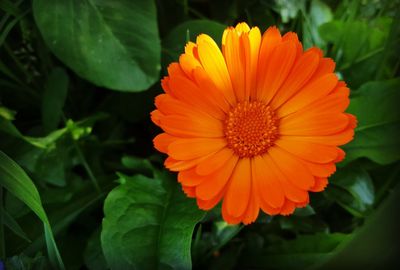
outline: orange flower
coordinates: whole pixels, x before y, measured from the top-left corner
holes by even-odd
[[[327,179],[336,169],[335,164],[343,159],[345,154],[338,146],[345,144],[353,138],[357,118],[344,112],[349,104],[349,90],[344,82],[340,81],[334,73],[335,63],[329,58],[324,58],[321,49],[313,48],[304,51],[295,33],[289,32],[282,36],[276,27],[271,27],[262,35],[257,27],[251,28],[245,23],[240,23],[235,28],[230,27],[225,30],[222,39],[222,52],[212,38],[204,34],[199,35],[195,43],[189,42],[179,59],[179,63],[172,63],[168,68],[168,75],[161,81],[165,93],[156,97],[155,103],[157,108],[151,115],[153,122],[163,129],[164,133],[157,135],[154,140],[155,148],[169,156],[164,163],[167,168],[178,172],[178,179],[188,197],[196,198],[199,208],[209,210],[222,200],[222,215],[226,222],[233,224],[241,222],[248,224],[256,220],[260,209],[270,215],[289,215],[298,207],[305,207],[309,202],[309,191],[315,192],[322,191],[327,185]]]

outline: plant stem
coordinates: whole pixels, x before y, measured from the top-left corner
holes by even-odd
[[[98,182],[91,169],[88,163],[79,146],[76,141],[72,138],[74,146],[81,161],[89,177],[98,193],[101,193],[101,190],[99,186]]]
[[[74,138],[72,134],[72,132],[70,132],[70,136],[73,143],[75,149],[77,153],[79,158],[83,165],[88,175],[96,190],[99,194],[101,194],[101,190],[97,180],[92,171],[87,161],[78,144]],[[62,118],[65,124],[67,124],[67,119],[64,114],[63,112],[62,114]]]

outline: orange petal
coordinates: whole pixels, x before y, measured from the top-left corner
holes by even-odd
[[[179,139],[170,144],[168,148],[168,154],[173,158],[179,160],[187,160],[201,157],[209,154],[214,153],[220,150],[226,146],[226,140],[219,138],[191,138],[189,139]]]
[[[303,208],[307,206],[309,203],[309,198],[308,196],[308,200],[304,201],[306,202],[299,203],[295,203],[296,207],[299,208]]]
[[[335,94],[333,95],[329,95],[325,97],[320,99],[319,101],[315,102],[310,105],[306,107],[310,113],[318,113],[327,112],[336,113],[340,113],[344,112],[347,108],[349,106],[350,102],[349,98],[341,94]]]
[[[290,200],[294,202],[299,203],[303,202],[307,199],[308,195],[308,192],[304,190],[298,188],[291,183],[288,179],[282,172],[278,166],[277,163],[272,157],[268,152],[267,154],[266,154],[262,156],[266,163],[269,164],[268,166],[272,171],[280,182],[284,191],[285,197]]]
[[[304,136],[310,136],[327,135],[334,134],[338,132],[342,131],[348,126],[349,122],[349,118],[345,114],[339,113],[329,113],[321,113],[319,114],[315,113],[293,114],[281,119],[280,120],[279,132],[283,135]]]
[[[198,67],[201,67],[201,65],[199,61],[192,55],[188,54],[182,54],[179,58],[179,63],[182,69],[186,74],[189,78],[193,79],[193,70]]]
[[[186,54],[193,57],[197,60],[199,60],[197,53],[196,54],[197,48],[197,44],[194,43],[190,41],[185,45],[185,54]]]
[[[286,199],[284,204],[281,209],[280,212],[281,215],[286,216],[292,214],[294,212],[296,204],[295,203],[291,201]]]
[[[250,30],[250,28],[247,23],[243,22],[239,23],[235,26],[235,31],[236,31],[240,34],[249,32]]]
[[[277,108],[285,102],[292,96],[302,87],[306,84],[313,74],[318,66],[319,60],[319,54],[314,50],[310,49],[303,54],[298,60],[295,64],[292,70],[280,89],[279,89],[272,102],[273,107]]]
[[[182,189],[187,196],[187,197],[191,198],[195,198],[195,189],[194,187],[182,186]]]
[[[208,200],[203,200],[197,197],[197,204],[200,209],[205,210],[209,210],[213,208],[220,202],[222,198],[225,193],[225,190],[222,190],[220,193],[213,198]]]
[[[248,34],[240,36],[241,37],[245,52],[246,68],[246,88],[245,93],[246,97],[250,97],[255,98],[256,96],[256,88],[257,76],[258,62],[261,40],[261,35],[260,31],[258,27],[253,27]]]
[[[162,133],[158,135],[153,139],[154,146],[157,150],[163,153],[167,153],[168,149],[168,147],[171,143],[177,139],[177,138],[166,133]]]
[[[284,116],[297,111],[302,108],[326,95],[336,86],[338,79],[335,74],[327,74],[311,82],[306,85],[294,96],[281,106],[279,113],[280,117]]]
[[[176,160],[170,157],[167,158],[164,163],[165,167],[172,171],[178,171],[187,170],[194,167],[203,161],[211,156],[212,154],[204,156],[203,156],[199,158],[190,160],[186,160],[182,161],[180,160]]]
[[[357,119],[354,115],[348,114],[346,114],[349,119],[349,127],[347,128],[354,129],[357,127]]]
[[[236,30],[228,30],[226,37],[226,42],[224,51],[224,55],[226,63],[230,76],[234,92],[238,101],[245,101],[245,65],[246,63],[245,58],[244,49],[240,41],[240,38]]]
[[[281,171],[292,184],[298,188],[305,190],[307,190],[314,185],[314,178],[310,171],[301,162],[298,158],[287,152],[278,147],[271,147],[268,152],[271,157],[275,162]]]
[[[254,184],[256,187],[257,193],[259,194],[261,205],[266,205],[261,202],[264,202],[269,205],[263,208],[264,211],[272,215],[273,209],[279,209],[283,205],[284,201],[284,195],[283,188],[281,184],[275,175],[272,171],[268,166],[270,165],[260,156],[256,156],[251,160],[252,164],[252,173]],[[272,211],[266,211],[270,209]]]
[[[268,60],[268,63],[265,69],[265,73],[257,79],[261,80],[261,87],[257,91],[259,92],[257,94],[259,99],[269,103],[275,94],[278,89],[282,84],[287,77],[294,63],[296,56],[296,48],[294,43],[290,41],[287,41],[275,47],[272,54]]]
[[[259,201],[260,207],[262,210],[262,211],[271,216],[276,215],[280,213],[281,208],[274,208],[272,207],[267,203],[263,200],[260,199]]]
[[[169,80],[170,78],[166,76],[161,80],[161,84],[163,91],[164,89],[164,92],[172,96],[173,96],[173,94],[169,86]]]
[[[314,80],[319,78],[326,74],[333,73],[335,69],[335,62],[330,58],[322,58],[319,63],[319,65],[317,69],[313,75],[310,80]]]
[[[228,223],[228,224],[233,225],[240,223],[242,220],[242,216],[237,217],[233,216],[230,214],[228,212],[226,204],[223,203],[222,205],[222,209],[221,210],[223,219]]]
[[[254,190],[253,190],[250,198],[248,206],[242,218],[243,223],[247,225],[254,222],[257,218],[259,213],[260,207],[258,200],[256,196],[254,196]]]
[[[192,168],[187,170],[181,171],[178,174],[178,182],[182,184],[184,186],[196,186],[198,185],[205,180],[205,177],[197,174],[196,175],[195,168]]]
[[[329,146],[308,142],[285,140],[280,139],[275,142],[276,145],[293,154],[303,159],[316,163],[326,163],[334,161],[337,158],[338,152],[336,147]]]
[[[176,115],[169,115],[167,116],[161,116],[159,119],[159,126],[166,132],[172,135],[180,137],[207,137],[216,138],[223,137],[224,135],[222,122],[205,117],[201,118],[195,118],[186,116]]]
[[[182,76],[172,76],[169,81],[169,85],[170,89],[173,89],[174,96],[179,100],[186,103],[194,108],[198,111],[201,111],[209,114],[214,117],[218,119],[222,119],[223,115],[219,108],[209,101],[209,99],[204,95],[204,91],[197,86],[194,82],[187,78]]]
[[[209,158],[198,164],[197,168],[196,169],[196,173],[200,175],[208,175],[212,173],[223,166],[227,161],[231,159],[231,158],[234,154],[232,150],[226,147],[214,154]]]
[[[200,60],[202,65],[209,76],[214,83],[223,93],[231,105],[236,105],[236,99],[233,90],[232,85],[227,67],[225,61],[221,52],[218,46],[212,38],[204,34],[200,34],[197,38],[198,51]]]
[[[239,217],[243,215],[248,205],[251,191],[251,167],[249,158],[241,158],[238,162],[232,174],[226,194],[223,202],[229,215],[235,217]]]
[[[162,125],[161,124],[161,117],[163,117],[163,115],[159,110],[155,110],[153,111],[152,111],[150,115],[151,115],[151,118],[152,122],[158,126]]]
[[[328,184],[328,182],[327,178],[322,178],[316,177],[315,179],[315,183],[313,187],[310,190],[310,191],[315,192],[319,192],[324,190]]]
[[[346,129],[340,132],[328,135],[320,136],[281,136],[280,139],[299,141],[313,142],[315,143],[327,145],[333,145],[337,146],[346,144],[347,143],[353,139],[354,135],[354,128],[346,128]]]
[[[224,188],[230,178],[239,158],[234,154],[226,163],[223,167],[211,174],[207,176],[207,180],[198,185],[196,189],[196,193],[197,197],[203,200],[209,200],[213,198],[218,195],[220,191]]]
[[[173,62],[167,67],[168,75],[169,73],[169,78],[176,76],[181,76],[185,77],[186,75],[179,64],[175,62]]]
[[[194,71],[194,78],[200,89],[202,89],[202,95],[212,104],[216,107],[217,107],[223,112],[228,113],[230,109],[230,106],[228,101],[221,90],[216,87],[215,85],[204,70],[203,68],[196,68]]]
[[[336,149],[337,151],[337,156],[335,160],[333,161],[336,163],[340,162],[344,159],[346,154],[342,149],[337,147]]]
[[[330,162],[331,163],[321,164],[315,163],[299,159],[310,171],[314,176],[321,177],[328,177],[333,174],[336,170],[336,167],[334,163]]]
[[[348,97],[349,93],[349,89],[346,87],[336,87],[330,94],[304,107],[295,113],[304,113],[302,112],[311,113],[322,113],[326,112],[335,113],[339,113],[344,112],[349,105],[350,101]]]
[[[301,43],[298,38],[298,35],[294,32],[288,32],[283,35],[282,40],[283,42],[288,41],[290,41],[294,43],[296,47],[296,58],[298,58],[302,55],[303,51],[303,48]]]
[[[255,98],[260,95],[261,91],[264,87],[266,85],[265,76],[269,61],[275,48],[280,44],[282,39],[279,30],[274,26],[268,28],[264,33],[261,40],[259,51],[258,65],[257,76],[257,84],[255,93],[252,96]]]
[[[155,99],[155,104],[159,111],[160,111],[165,115],[172,115],[170,114],[183,115],[189,117],[197,117],[201,118],[206,117],[212,117],[216,119],[222,120],[226,117],[223,114],[219,115],[218,113],[214,114],[215,113],[207,113],[207,110],[202,110],[201,108],[192,106],[175,98],[168,94],[159,94]]]

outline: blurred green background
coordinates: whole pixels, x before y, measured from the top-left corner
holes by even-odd
[[[340,268],[389,269],[398,263],[399,248],[400,150],[400,80],[399,75],[400,1],[378,0],[345,1],[321,0],[214,0],[151,0],[0,0],[0,269],[105,269],[336,269]],[[351,91],[351,104],[348,111],[356,115],[359,121],[354,141],[344,147],[347,154],[324,192],[311,195],[311,204],[288,217],[271,217],[263,214],[250,226],[229,226],[221,219],[219,207],[207,213],[198,210],[194,201],[185,197],[176,182],[176,176],[165,171],[162,164],[164,157],[153,149],[152,138],[160,131],[150,122],[149,114],[153,109],[154,97],[161,92],[160,81],[169,63],[177,60],[187,40],[194,40],[199,33],[208,33],[219,43],[224,28],[242,21],[263,30],[274,24],[283,32],[296,31],[306,49],[316,45],[336,61],[338,77],[346,81]]]

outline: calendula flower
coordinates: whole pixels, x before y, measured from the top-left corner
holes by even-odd
[[[195,43],[189,42],[179,59],[179,63],[172,63],[168,68],[168,75],[161,81],[165,93],[157,96],[155,102],[157,108],[151,115],[153,122],[165,131],[154,138],[155,149],[168,155],[164,165],[172,171],[178,172],[178,179],[188,197],[196,198],[199,208],[209,210],[222,200],[222,216],[230,225],[242,222],[247,224],[256,220],[260,209],[270,215],[289,215],[298,207],[305,207],[309,202],[309,192],[320,192],[327,186],[328,178],[336,169],[335,164],[343,159],[345,154],[338,146],[345,144],[353,138],[357,118],[344,112],[349,104],[349,89],[334,73],[335,64],[332,59],[324,58],[321,49],[313,48],[304,51],[295,33],[289,32],[282,36],[276,27],[271,27],[262,35],[257,27],[250,28],[246,23],[240,23],[235,28],[230,27],[225,30],[222,39],[222,52],[210,36],[203,34],[199,35]]]

